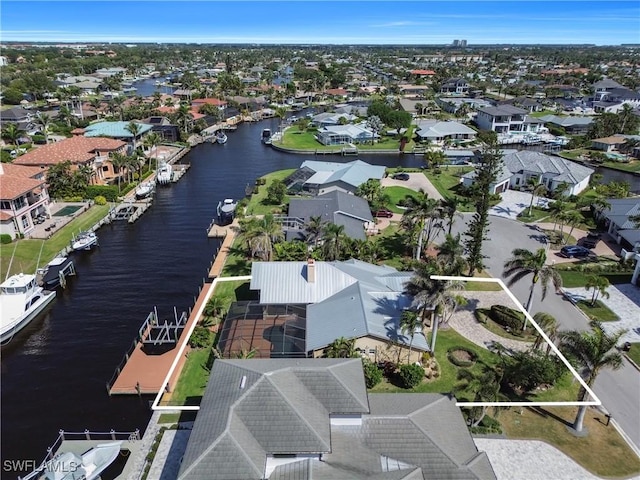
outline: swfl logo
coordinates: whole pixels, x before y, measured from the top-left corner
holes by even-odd
[[[25,459],[27,460],[4,460],[2,464],[3,471],[8,472],[18,472],[31,471],[37,469],[38,463],[34,460]]]
[[[55,459],[47,462],[43,465],[33,460],[25,459],[27,460],[3,460],[2,467],[5,472],[21,472],[39,470],[45,470],[49,472],[66,474],[69,473],[76,472],[81,465],[75,461],[65,462],[56,461]]]

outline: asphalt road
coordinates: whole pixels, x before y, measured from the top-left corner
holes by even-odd
[[[627,360],[619,371],[602,370],[595,383],[594,390],[607,410],[639,449],[640,447],[640,373]],[[546,243],[543,236],[533,227],[506,218],[491,216],[489,231],[483,246],[483,253],[488,257],[484,259],[485,267],[493,277],[504,279],[502,275],[504,261],[511,257],[511,252],[516,248],[524,248],[534,251],[539,248],[546,248]],[[541,287],[537,285],[534,295],[532,314],[542,311],[552,314],[557,320],[562,330],[589,330],[588,320],[567,300],[550,285],[546,297],[542,299]],[[511,286],[511,290],[522,304],[526,303],[530,287],[530,276]],[[471,214],[465,214],[463,218],[456,219],[452,233],[464,233]],[[553,262],[554,253],[550,252],[548,256]]]

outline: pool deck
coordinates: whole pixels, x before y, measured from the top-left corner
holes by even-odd
[[[47,239],[53,234],[88,210],[90,206],[88,202],[73,203],[61,202],[52,202],[49,204],[52,217],[41,224],[36,225],[34,229],[28,233],[27,237],[34,239]],[[59,215],[57,214],[61,212],[70,207],[78,207],[77,210],[67,214]]]

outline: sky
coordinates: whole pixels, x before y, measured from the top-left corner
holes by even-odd
[[[350,1],[246,1],[238,0],[216,1],[203,0],[199,1],[154,0],[142,1],[115,0],[106,2],[85,0],[67,1],[2,0],[0,7],[0,41],[93,42],[153,42],[297,44],[403,44],[413,45],[449,44],[455,39],[466,39],[469,44],[577,44],[618,45],[622,43],[640,43],[640,4],[637,0],[561,1],[546,0],[484,1],[383,1],[370,0]]]

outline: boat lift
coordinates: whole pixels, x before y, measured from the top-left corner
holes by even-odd
[[[155,308],[148,316],[146,320],[141,327],[139,331],[139,336],[142,340],[143,345],[158,346],[169,344],[175,345],[179,339],[188,319],[187,312],[182,312],[179,318],[175,306],[174,309],[174,319],[170,321],[165,320],[161,322],[158,317],[157,309]]]

